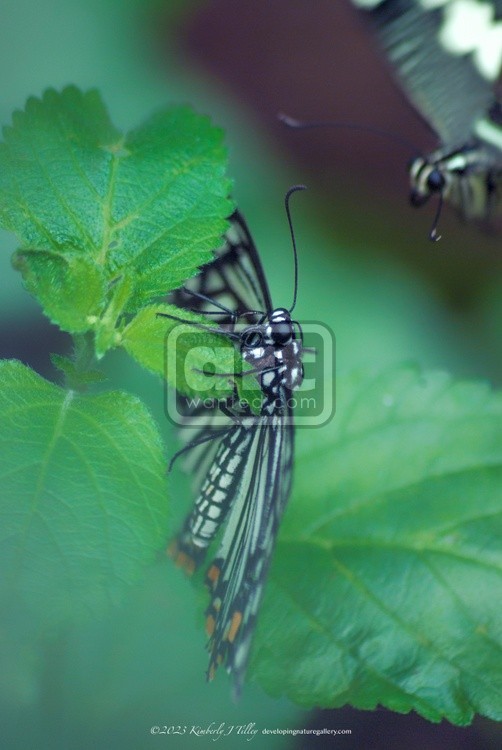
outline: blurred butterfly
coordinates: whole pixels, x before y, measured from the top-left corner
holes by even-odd
[[[213,316],[206,329],[230,337],[260,385],[261,403],[258,416],[241,400],[235,386],[232,397],[217,401],[208,409],[206,402],[196,405],[192,399],[179,397],[186,425],[197,426],[195,430],[182,429],[186,443],[182,451],[187,457],[185,468],[192,474],[196,502],[168,551],[177,564],[191,574],[201,565],[211,544],[221,528],[225,526],[217,552],[207,571],[206,581],[211,597],[206,613],[206,628],[209,638],[210,661],[207,676],[210,681],[221,663],[233,677],[234,695],[239,695],[244,679],[254,628],[280,521],[290,494],[292,479],[294,432],[290,395],[300,386],[303,377],[301,328],[290,318],[296,302],[298,276],[296,250],[289,208],[290,194],[304,186],[294,186],[286,194],[286,209],[292,237],[295,262],[294,299],[290,309],[273,307],[268,286],[258,254],[244,219],[238,211],[233,214],[223,247],[217,252],[215,260],[200,268],[200,273],[174,294],[173,302],[180,307]]]
[[[421,207],[434,193],[449,201],[465,219],[489,220],[493,217],[502,187],[502,106],[495,94],[495,86],[500,76],[502,61],[502,0],[352,0],[353,4],[363,11],[371,23],[409,99],[438,136],[441,146],[433,153],[414,159],[410,167],[411,203]],[[435,226],[430,236],[435,239]]]

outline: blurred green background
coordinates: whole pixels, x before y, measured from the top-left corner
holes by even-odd
[[[70,83],[99,88],[116,124],[125,129],[137,125],[156,108],[172,102],[188,102],[226,130],[236,199],[246,216],[261,253],[276,304],[289,304],[292,292],[291,246],[283,205],[284,192],[292,183],[305,182],[310,190],[294,198],[294,219],[300,258],[300,286],[297,316],[326,322],[336,332],[338,373],[405,361],[501,383],[500,337],[502,326],[500,237],[484,235],[445,210],[441,223],[442,241],[432,246],[427,237],[434,209],[411,210],[407,204],[406,154],[401,146],[353,131],[288,132],[275,121],[280,110],[301,118],[358,122],[387,128],[428,149],[435,141],[398,93],[348,3],[331,0],[308,0],[213,0],[209,2],[164,0],[3,0],[0,30],[0,64],[3,71],[0,118],[4,125],[31,94]],[[300,710],[287,701],[268,698],[256,684],[247,686],[241,703],[231,703],[228,681],[222,673],[211,686],[204,682],[206,663],[200,617],[204,603],[178,571],[162,559],[120,609],[101,622],[84,622],[55,641],[32,633],[28,623],[7,621],[2,637],[2,746],[9,748],[144,748],[162,744],[191,748],[208,744],[209,738],[149,736],[150,725],[256,724],[258,728],[323,726],[352,729],[352,737],[337,738],[337,745],[349,748],[500,748],[501,736],[493,722],[479,720],[469,729],[430,725],[418,718],[348,710],[315,714]],[[49,351],[66,352],[70,340],[47,322],[9,265],[15,239],[1,233],[0,356],[18,358],[49,378],[58,378],[49,362]],[[105,361],[111,384],[140,395],[148,403],[168,441],[173,439],[163,414],[163,385],[119,352]],[[253,747],[322,747],[325,739],[256,736]],[[177,472],[172,481],[173,529],[184,514],[189,494],[185,480]],[[218,740],[235,748],[236,739]]]

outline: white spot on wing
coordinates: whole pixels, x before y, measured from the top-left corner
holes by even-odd
[[[214,521],[205,519],[204,522],[203,527],[201,524],[200,533],[203,535],[207,535],[211,536],[214,532],[217,527],[217,525]]]
[[[227,468],[228,473],[233,474],[235,471],[241,460],[241,456],[238,454],[236,454],[228,461]]]
[[[231,478],[232,478],[230,474],[224,474],[220,479],[219,486],[224,489],[228,488],[231,482]]]
[[[475,0],[452,0],[444,10],[444,22],[440,32],[440,42],[450,53],[458,55],[473,53],[475,63],[481,75],[490,80],[495,80],[499,74],[502,63],[502,21],[495,22],[494,9],[489,3],[479,2]]]

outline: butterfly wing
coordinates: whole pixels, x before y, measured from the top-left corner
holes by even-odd
[[[190,571],[200,564],[210,543],[223,523],[227,522],[215,559],[209,567],[206,580],[212,594],[206,622],[211,652],[208,677],[212,678],[217,667],[222,663],[233,676],[235,694],[240,692],[248,660],[253,631],[278,528],[291,488],[294,430],[287,401],[289,390],[281,386],[278,390],[265,394],[271,411],[265,416],[257,417],[239,409],[231,399],[220,407],[227,413],[229,427],[215,434],[211,411],[191,408],[186,417],[201,421],[197,439],[216,438],[202,442],[187,454],[194,477],[195,504],[174,544],[173,557]],[[232,326],[241,315],[247,324],[258,324],[272,309],[269,290],[257,252],[243,218],[235,213],[224,246],[217,252],[215,260],[201,268],[200,273],[175,295],[175,303],[203,313],[214,313],[219,325]]]
[[[236,210],[230,218],[230,226],[225,236],[224,244],[215,253],[215,259],[201,267],[198,274],[171,295],[170,300],[179,307],[210,315],[208,325],[221,327],[232,326],[242,313],[246,313],[244,320],[247,324],[255,323],[272,308],[270,294],[258,253],[244,217]],[[212,410],[205,405],[195,405],[194,400],[178,394],[177,399],[178,413],[183,416],[183,421],[192,429],[181,429],[181,438],[184,443],[201,443],[188,452],[184,466],[193,478],[192,485],[194,492],[199,492],[205,475],[215,456],[220,436],[232,426],[232,398],[228,404],[228,421],[222,419],[221,404]]]
[[[472,22],[481,24],[478,34],[469,42],[470,25],[468,16],[458,17],[459,3],[436,0],[352,0],[353,4],[363,11],[373,26],[386,53],[409,98],[419,112],[435,130],[443,143],[451,147],[462,145],[472,139],[474,120],[485,115],[494,101],[494,85],[500,75],[500,63],[502,59],[502,0],[463,3],[475,11]]]
[[[215,254],[215,259],[202,267],[197,275],[188,281],[184,287],[173,294],[173,303],[183,308],[188,308],[204,313],[212,313],[211,317],[220,325],[228,324],[245,313],[245,322],[250,324],[256,322],[272,309],[272,302],[260,259],[246,223],[240,212],[236,211],[230,218],[230,227],[225,236],[225,243]]]
[[[236,455],[243,448],[244,440],[236,450],[232,442],[236,429],[236,418],[244,415],[246,411],[239,403],[236,388],[233,397],[212,406],[181,394],[177,394],[177,406],[181,421],[180,436],[186,451],[184,467],[192,478],[192,489],[196,498],[194,509],[186,519],[184,528],[170,547],[170,553],[177,563],[191,573],[202,561],[211,539],[217,532],[224,520],[236,491],[238,471],[226,487],[221,487],[215,492],[212,474],[223,466],[228,456]],[[223,246],[215,254],[215,259],[201,267],[198,275],[188,281],[186,285],[171,295],[171,301],[182,308],[187,308],[208,315],[208,326],[232,328],[242,315],[248,325],[259,321],[272,307],[269,290],[255,245],[242,215],[237,211],[232,215]]]
[[[286,424],[281,414],[276,414],[273,418],[247,429],[252,431],[252,438],[248,447],[239,485],[229,513],[227,525],[216,557],[208,570],[207,582],[211,592],[211,602],[207,610],[206,628],[209,636],[210,661],[208,675],[211,680],[219,664],[225,664],[233,679],[235,696],[240,693],[248,660],[253,632],[278,529],[291,489],[294,429],[289,419]]]

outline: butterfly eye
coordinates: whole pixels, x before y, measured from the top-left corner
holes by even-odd
[[[439,169],[435,168],[430,173],[427,178],[427,186],[431,192],[440,192],[444,188],[445,184],[445,179],[443,174]]]
[[[263,334],[259,331],[255,330],[251,331],[244,335],[243,341],[242,343],[245,348],[254,348],[262,346],[263,342]]]
[[[291,340],[292,336],[292,332],[291,325],[285,322],[280,323],[271,323],[271,334],[274,344],[279,345],[285,345]]]

